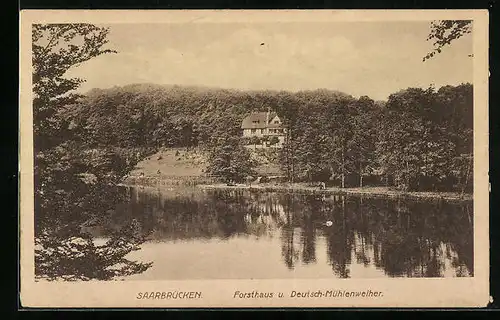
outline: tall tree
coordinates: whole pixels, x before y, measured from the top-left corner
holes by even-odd
[[[295,139],[296,131],[299,126],[299,121],[298,114],[301,103],[297,96],[292,95],[286,92],[280,92],[277,98],[276,104],[273,106],[282,120],[283,124],[286,129],[285,136],[285,141],[281,155],[281,164],[285,167],[285,171],[290,182],[294,182],[295,174],[295,151],[294,153],[296,143]]]
[[[329,159],[332,176],[335,177],[340,178],[340,183],[342,188],[346,187],[346,179],[349,174],[353,172],[353,154],[349,142],[351,141],[354,131],[352,112],[351,99],[341,99],[335,104],[330,117],[326,117],[329,121],[325,128],[328,133],[328,143],[329,147],[325,153]]]
[[[468,157],[461,157],[473,149],[470,143],[472,139],[472,89],[470,85],[462,85],[455,88],[445,87],[436,92],[432,87],[425,90],[417,88],[410,88],[390,96],[383,114],[383,119],[381,127],[381,135],[377,148],[381,168],[388,174],[394,177],[396,184],[403,189],[414,190],[418,189],[427,190],[435,190],[442,189],[451,190],[461,176],[463,181],[468,174],[464,170],[470,162]]]
[[[377,132],[378,116],[381,109],[375,105],[375,102],[367,96],[362,96],[354,103],[353,110],[353,135],[349,143],[349,148],[352,152],[354,160],[353,166],[355,171],[359,177],[359,187],[363,187],[363,181],[364,177],[370,175],[376,167],[375,147],[377,139]]]
[[[208,160],[208,165],[207,172],[221,179],[226,182],[232,181],[239,182],[244,181],[245,178],[254,174],[254,170],[255,164],[251,157],[249,151],[244,146],[240,138],[226,134],[218,137],[211,149]]]
[[[80,78],[66,78],[66,73],[69,69],[100,55],[115,52],[115,51],[103,48],[108,43],[107,36],[110,30],[90,24],[35,24],[32,28],[32,40],[33,92],[34,96],[33,101],[35,148],[39,150],[52,146],[65,139],[68,132],[62,132],[65,122],[64,117],[58,117],[59,113],[67,106],[75,103],[79,95],[74,92],[85,80]]]
[[[126,163],[120,155],[110,148],[88,150],[88,139],[81,130],[73,130],[75,125],[72,111],[79,97],[74,91],[85,80],[77,78],[67,78],[66,73],[69,69],[100,55],[114,51],[103,48],[107,41],[108,29],[88,24],[37,24],[32,28],[34,138],[35,158],[35,276],[49,279],[86,280],[94,279],[107,280],[115,277],[128,275],[145,271],[152,264],[133,261],[124,258],[128,253],[138,249],[138,245],[143,241],[142,235],[136,233],[137,228],[124,229],[113,237],[105,245],[96,245],[90,235],[81,230],[82,225],[100,218],[105,212],[112,209],[121,199],[112,187],[124,173],[131,169],[134,163]]]

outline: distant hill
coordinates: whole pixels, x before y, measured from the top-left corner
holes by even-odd
[[[230,88],[224,88],[205,86],[180,85],[145,83],[137,83],[121,86],[116,86],[109,88],[92,88],[84,94],[90,96],[117,91],[135,93],[142,93],[161,90],[180,93],[207,94],[220,93],[240,95],[248,95],[252,96],[257,95],[273,95],[284,94],[308,96],[311,95],[333,95],[345,97],[353,97],[346,93],[336,90],[320,88],[312,90],[289,91],[285,90],[249,90]]]

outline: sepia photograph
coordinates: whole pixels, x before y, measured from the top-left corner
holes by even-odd
[[[173,303],[180,300],[209,301],[209,291],[235,284],[218,303],[228,306],[248,303],[253,306],[303,304],[305,298],[322,300],[317,305],[350,304],[348,298],[395,299],[401,293],[378,289],[376,283],[398,283],[406,280],[457,281],[466,288],[478,279],[487,285],[487,195],[487,174],[487,29],[487,12],[464,11],[456,19],[408,12],[404,15],[361,15],[340,16],[303,11],[297,17],[270,11],[260,20],[258,11],[231,13],[198,12],[181,19],[162,19],[160,13],[136,20],[119,19],[120,13],[93,20],[93,14],[54,14],[46,21],[33,13],[22,27],[21,65],[24,61],[26,105],[21,103],[20,112],[28,114],[20,128],[26,154],[21,169],[29,184],[21,182],[21,233],[23,265],[33,285],[72,288],[98,283],[127,285],[131,293],[126,304]],[[289,289],[279,291],[278,285],[257,286],[268,281],[287,282]],[[204,283],[204,289],[183,289],[182,282]],[[354,289],[340,288],[361,281],[365,287]],[[483,289],[470,289],[481,298],[489,296]],[[476,238],[479,222],[486,237]],[[251,281],[254,286],[237,285],[238,281]],[[314,290],[298,288],[314,282]],[[184,17],[171,12],[167,17]]]

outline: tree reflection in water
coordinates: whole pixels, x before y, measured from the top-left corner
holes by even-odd
[[[140,222],[142,233],[149,235],[151,241],[184,241],[188,240],[207,241],[213,239],[224,241],[239,237],[271,238],[276,236],[280,239],[282,261],[290,271],[300,265],[318,264],[318,254],[325,255],[335,277],[351,278],[351,265],[355,263],[365,266],[372,266],[390,277],[418,277],[473,276],[473,249],[472,202],[452,203],[441,201],[421,201],[378,199],[351,196],[279,193],[266,193],[244,190],[185,190],[163,191],[139,190],[130,188],[130,201],[119,208],[110,220],[111,226],[125,223],[132,218]],[[331,226],[324,225],[327,220],[334,222]],[[320,239],[324,245],[317,244]]]

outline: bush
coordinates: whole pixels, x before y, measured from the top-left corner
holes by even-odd
[[[242,182],[247,176],[255,174],[254,173],[255,162],[251,158],[250,154],[247,149],[243,146],[242,142],[239,138],[227,136],[227,137],[220,139],[216,145],[212,146],[209,156],[208,161],[207,173],[219,177],[225,182],[233,181]]]

